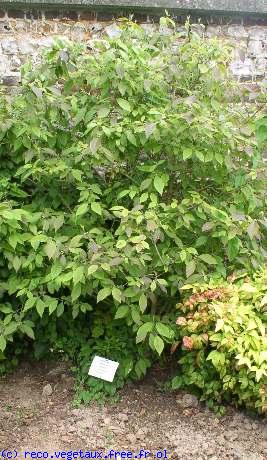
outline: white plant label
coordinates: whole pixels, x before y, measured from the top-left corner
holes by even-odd
[[[92,362],[88,372],[88,375],[102,379],[111,382],[115,379],[114,378],[115,374],[119,365],[119,362],[117,362],[104,358],[97,356],[95,356]]]

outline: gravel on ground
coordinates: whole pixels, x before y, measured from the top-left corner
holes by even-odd
[[[92,403],[76,408],[73,404],[73,379],[67,366],[63,363],[42,363],[40,364],[24,364],[13,374],[0,379],[0,456],[4,449],[18,452],[18,460],[26,459],[24,452],[47,452],[49,458],[71,458],[58,455],[57,451],[74,452],[81,452],[89,458],[88,452],[98,452],[96,458],[101,454],[105,458],[111,449],[120,452],[132,452],[133,458],[145,458],[143,449],[147,451],[146,458],[162,458],[188,460],[267,460],[267,420],[256,416],[252,417],[240,411],[229,408],[226,415],[219,418],[202,404],[193,396],[184,392],[165,393],[155,383],[153,372],[142,382],[128,385],[121,391],[119,403],[106,402],[102,404]],[[34,456],[27,454],[26,458],[39,458]],[[121,453],[119,458],[130,458]]]

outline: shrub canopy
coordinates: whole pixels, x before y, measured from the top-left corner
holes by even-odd
[[[93,312],[99,311],[132,329],[138,343],[147,341],[151,349],[161,354],[165,342],[172,343],[175,331],[171,324],[180,287],[184,284],[224,278],[234,271],[252,272],[264,262],[267,224],[265,179],[260,154],[252,137],[253,122],[242,102],[242,95],[228,75],[229,49],[213,39],[204,40],[189,32],[185,41],[174,33],[169,36],[147,35],[139,26],[124,23],[120,37],[114,40],[94,40],[91,52],[81,45],[58,42],[44,56],[41,64],[34,69],[30,63],[24,67],[22,87],[16,96],[2,97],[1,111],[0,232],[0,348],[3,357],[14,338],[24,335],[34,339],[34,331],[43,320],[50,325],[65,315],[88,319]],[[148,363],[143,360],[139,368],[144,372]]]

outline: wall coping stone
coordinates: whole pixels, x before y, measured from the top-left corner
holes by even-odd
[[[96,11],[99,9],[113,11],[120,9],[135,11],[153,12],[153,14],[162,14],[166,10],[170,12],[181,13],[189,13],[220,15],[230,15],[250,16],[262,18],[267,18],[267,0],[112,0],[23,0],[0,0],[0,7],[25,9],[32,8],[53,8],[92,9]]]

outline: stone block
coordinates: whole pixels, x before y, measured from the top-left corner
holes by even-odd
[[[149,23],[144,23],[140,24],[140,25],[145,32],[145,34],[149,36],[150,35],[154,35],[152,34],[156,31],[157,27],[155,24]]]
[[[205,33],[205,28],[204,24],[191,24],[191,31],[201,37],[203,37]]]
[[[37,47],[44,48],[50,48],[53,44],[54,40],[53,37],[42,37],[36,41]]]
[[[53,34],[55,30],[57,23],[52,21],[35,21],[35,23],[37,27],[37,32],[48,35],[46,34]]]
[[[76,23],[78,24],[74,24],[71,29],[71,38],[75,40],[76,41],[83,41],[86,37],[87,33],[88,35],[87,27],[81,23]]]
[[[253,64],[253,60],[249,58],[247,58],[242,61],[243,60],[237,60],[233,61],[230,65],[230,69],[233,74],[236,78],[244,80],[251,79],[253,75],[254,66]]]
[[[264,58],[258,58],[254,60],[253,73],[253,77],[259,79],[264,78],[267,72],[267,68],[266,59]]]
[[[7,55],[0,54],[0,76],[2,76],[6,74],[9,70],[10,66],[10,61]]]
[[[233,57],[233,61],[244,61],[247,56],[247,44],[244,40],[243,42],[238,41],[238,43],[236,43],[233,49],[232,55]]]
[[[165,36],[169,36],[173,34],[173,29],[168,27],[164,25],[160,25],[159,30],[160,35]]]
[[[187,30],[186,30],[185,26],[178,26],[176,30],[176,31],[179,35],[180,38],[186,38],[188,34]]]
[[[19,53],[23,55],[31,55],[35,52],[37,44],[35,39],[33,38],[28,38],[22,40],[18,43]]]
[[[93,24],[89,24],[88,29],[88,31],[92,34],[99,34],[104,28],[104,24],[99,23],[95,22]]]
[[[71,34],[72,25],[67,23],[61,22],[56,22],[54,25],[54,32],[57,33],[69,35]]]
[[[29,23],[29,21],[27,20],[22,20],[18,19],[18,20],[10,22],[11,29],[15,32],[21,33],[26,32],[29,30],[30,30]]]
[[[266,40],[267,38],[267,26],[255,26],[253,27],[249,27],[248,31],[250,40]]]
[[[5,54],[16,54],[18,51],[18,44],[16,40],[12,39],[3,39],[0,41],[2,49]]]
[[[15,73],[11,74],[10,72],[10,74],[3,76],[2,75],[1,81],[4,86],[18,86],[21,81],[21,77],[20,73]]]
[[[247,38],[248,36],[248,32],[243,25],[232,25],[227,28],[227,35],[234,38],[238,39]]]
[[[116,23],[112,23],[114,24],[111,24],[104,29],[106,34],[110,37],[108,38],[114,39],[120,37],[122,31],[118,26]]]
[[[264,42],[260,40],[250,40],[248,44],[247,52],[249,57],[265,57],[266,55],[266,50],[264,44]]]
[[[20,68],[22,64],[21,60],[18,56],[14,55],[14,57],[13,55],[10,61],[10,70],[13,71],[18,71]]]
[[[6,21],[0,21],[0,34],[12,34],[12,27],[10,25],[8,20],[4,20]]]
[[[219,25],[208,25],[206,29],[205,35],[209,38],[220,36],[224,35],[223,34],[223,30],[221,26]]]

